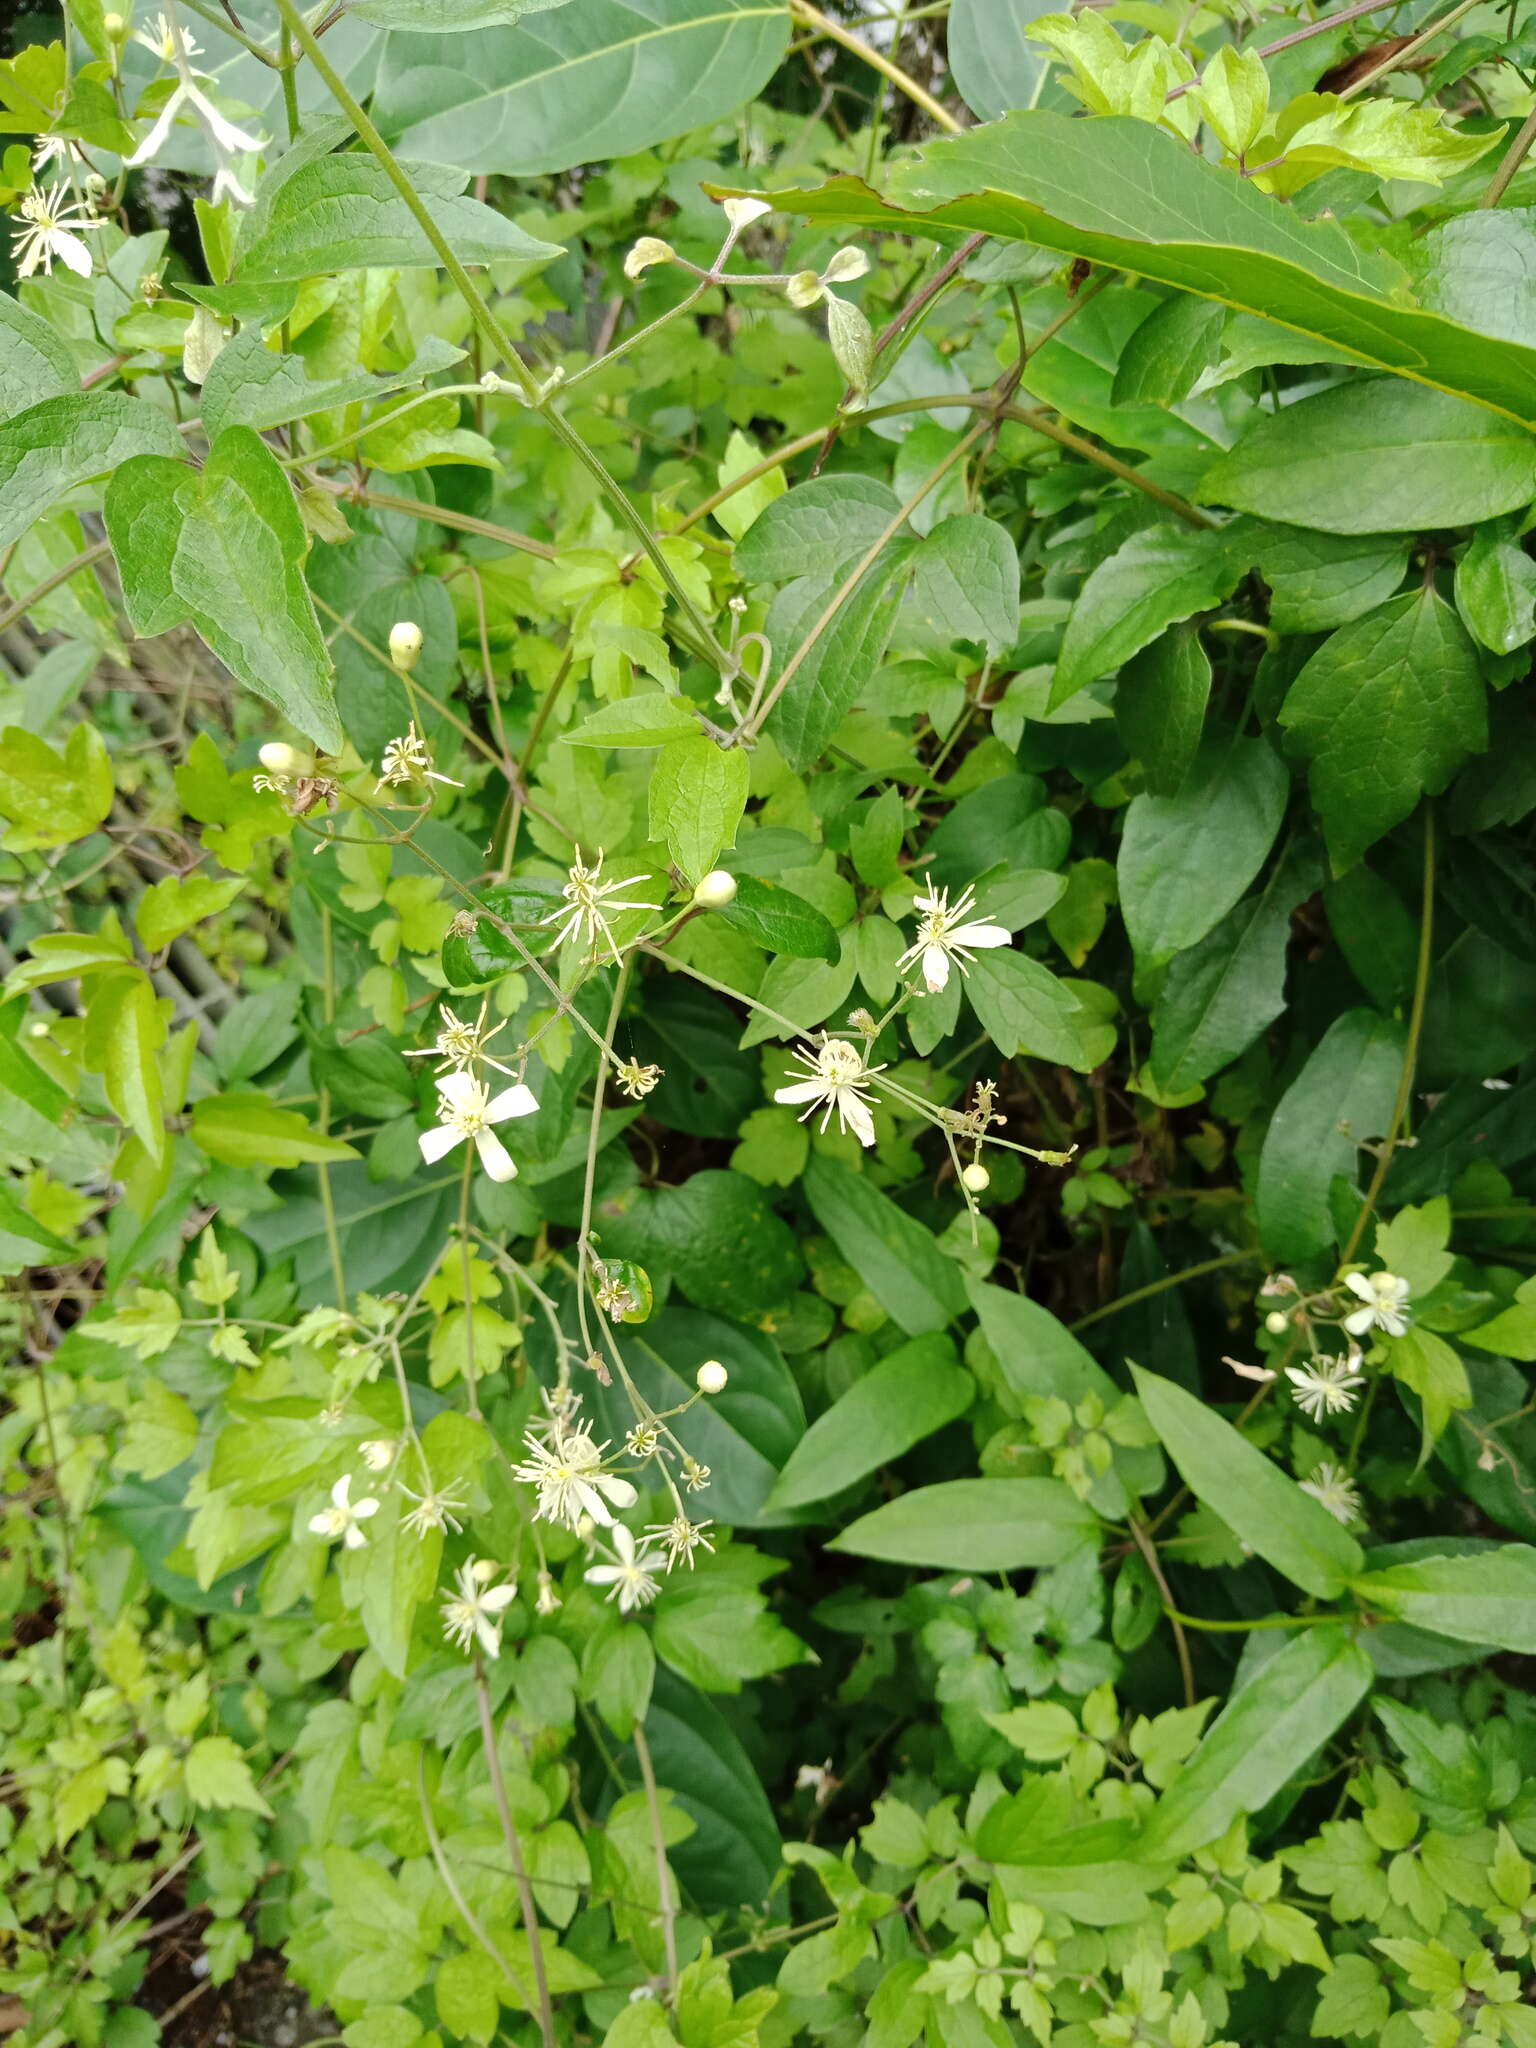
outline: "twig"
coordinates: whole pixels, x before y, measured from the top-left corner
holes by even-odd
[[[1194,1707],[1198,1698],[1190,1653],[1182,1617],[1175,1609],[1171,1591],[1159,1560],[1156,1546],[1139,1517],[1133,1513],[1128,1520],[1133,1538],[1151,1573],[1162,1597],[1163,1608],[1173,1630],[1176,1650],[1184,1688],[1186,1707]]]
[[[835,42],[883,75],[950,135],[964,133],[962,125],[923,87],[892,61],[822,13],[807,0],[790,0],[793,17]]]
[[[679,1968],[676,1928],[677,1908],[667,1854],[659,1796],[650,1750],[642,1725],[637,1721],[632,1735],[644,1786],[660,1895],[661,1917],[669,2000],[676,1997]]]
[[[1508,148],[1489,184],[1476,202],[1477,209],[1487,209],[1496,206],[1505,193],[1536,139],[1536,110],[1533,110],[1521,126]]]

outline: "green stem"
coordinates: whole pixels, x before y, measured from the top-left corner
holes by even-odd
[[[494,1798],[513,1871],[535,1981],[536,2009],[544,2048],[556,2048],[555,2025],[543,1950],[542,1932],[520,1840],[510,1808],[498,1749],[493,1714],[479,1646],[474,1649],[474,1681],[481,1732]]]
[[[1084,1315],[1066,1326],[1074,1332],[1117,1314],[1122,1310],[1174,1287],[1180,1286],[1212,1272],[1247,1263],[1263,1263],[1263,1256],[1259,1251],[1223,1254],[1160,1278]]]
[[[1508,147],[1493,177],[1477,201],[1477,209],[1497,207],[1536,139],[1536,108],[1523,123]]]
[[[322,1160],[316,1166],[320,1199],[337,1306],[346,1309],[347,1293],[342,1251],[328,1163]],[[321,905],[321,932],[323,952],[323,1016],[327,1026],[335,1021],[335,985],[332,912],[328,906]],[[329,1091],[323,1088],[319,1091],[316,1124],[322,1134],[328,1133],[330,1108]]]
[[[679,1961],[676,1930],[677,1906],[667,1854],[662,1814],[651,1754],[643,1726],[637,1720],[633,1733],[633,1740],[644,1786],[653,1849],[657,1872],[669,2002],[675,1999],[679,1972]]]

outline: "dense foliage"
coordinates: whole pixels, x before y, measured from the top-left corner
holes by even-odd
[[[1188,2048],[1326,2040],[1536,2048],[1536,1395],[1536,736],[1529,707],[1536,513],[1536,19],[1520,0],[1278,7],[1126,0],[1061,14],[990,0],[824,14],[804,0],[173,0],[152,20],[79,0],[18,25],[0,79],[14,279],[0,299],[0,762],[5,1328],[0,2017],[21,2048],[191,2042],[262,1951],[352,2048],[790,2048]]]

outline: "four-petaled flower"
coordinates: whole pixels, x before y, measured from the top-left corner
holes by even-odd
[[[1304,1366],[1287,1366],[1285,1370],[1297,1406],[1314,1420],[1321,1421],[1325,1415],[1349,1412],[1354,1406],[1358,1389],[1365,1384],[1365,1377],[1357,1369],[1361,1355],[1353,1349],[1343,1358],[1316,1356]]]
[[[660,907],[652,903],[623,898],[615,893],[630,885],[626,880],[601,882],[600,877],[605,854],[600,848],[591,869],[586,867],[579,856],[570,868],[561,892],[567,905],[551,912],[540,922],[556,925],[556,943],[563,944],[583,931],[593,949],[606,945],[616,963],[621,959],[607,920],[617,912],[638,910],[653,911]]]
[[[359,1524],[377,1513],[380,1505],[378,1499],[366,1496],[354,1502],[350,1499],[351,1476],[344,1474],[335,1483],[331,1492],[331,1506],[312,1516],[308,1525],[311,1533],[333,1540],[340,1538],[348,1550],[363,1547],[368,1539]]]
[[[39,186],[21,196],[18,207],[19,218],[13,222],[13,256],[18,276],[24,279],[40,268],[50,276],[55,258],[80,277],[92,275],[92,253],[80,236],[82,232],[100,228],[104,223],[93,215],[88,202],[71,199],[62,181],[46,191]]]
[[[793,1056],[806,1075],[775,1091],[775,1101],[783,1104],[807,1103],[800,1120],[808,1120],[820,1108],[824,1109],[820,1127],[824,1132],[835,1111],[841,1131],[852,1130],[863,1146],[873,1146],[875,1135],[871,1113],[865,1098],[870,1086],[870,1075],[884,1069],[867,1067],[863,1052],[847,1040],[835,1038],[825,1040],[819,1047],[806,1046],[796,1050]]]
[[[915,907],[920,914],[915,943],[899,959],[898,968],[921,961],[924,983],[928,993],[938,993],[947,986],[952,959],[964,976],[972,950],[1009,946],[1012,936],[1000,925],[984,921],[970,921],[977,906],[974,889],[967,887],[951,908],[947,889],[936,890],[928,877],[925,892],[915,897]]]
[[[611,1587],[608,1599],[616,1600],[621,1613],[630,1613],[655,1598],[659,1585],[655,1570],[659,1562],[658,1554],[648,1546],[638,1549],[633,1534],[623,1524],[615,1524],[612,1531],[616,1557],[615,1562],[598,1564],[587,1569],[583,1575],[589,1584]]]
[[[1412,1320],[1407,1308],[1411,1291],[1407,1281],[1387,1272],[1379,1272],[1369,1276],[1354,1271],[1346,1276],[1345,1283],[1364,1305],[1343,1318],[1343,1328],[1353,1336],[1362,1336],[1375,1326],[1391,1337],[1403,1336]]]
[[[499,1657],[501,1642],[501,1616],[516,1596],[516,1582],[495,1586],[488,1584],[499,1568],[490,1560],[470,1558],[455,1575],[455,1592],[444,1595],[443,1624],[445,1634],[458,1647],[467,1651],[476,1639],[492,1661]]]
[[[613,1507],[622,1511],[633,1505],[638,1496],[631,1482],[603,1469],[607,1444],[599,1445],[585,1429],[568,1430],[556,1427],[545,1442],[530,1432],[525,1438],[526,1461],[514,1468],[514,1477],[538,1487],[535,1518],[556,1521],[574,1530],[584,1514],[604,1526],[613,1524]]]
[[[436,771],[432,764],[433,757],[413,720],[405,734],[388,742],[381,759],[381,771],[375,785],[375,793],[384,789],[423,780],[433,781],[454,787],[463,787],[460,783]]]
[[[1360,1519],[1360,1497],[1347,1472],[1325,1461],[1318,1465],[1309,1479],[1300,1482],[1301,1490],[1311,1495],[1338,1521],[1347,1525]]]
[[[506,1018],[489,1030],[484,1030],[486,1007],[483,1003],[478,1019],[472,1023],[459,1017],[445,1005],[440,1013],[438,1035],[431,1046],[406,1050],[403,1056],[436,1058],[448,1070],[467,1070],[480,1061],[504,1074],[513,1074],[515,1069],[486,1052],[485,1047],[506,1025]]]
[[[516,1177],[517,1168],[491,1127],[495,1124],[534,1113],[539,1104],[526,1084],[518,1083],[491,1096],[486,1086],[465,1071],[455,1071],[437,1080],[440,1123],[419,1135],[419,1146],[424,1160],[434,1164],[466,1139],[472,1139],[483,1167],[492,1181],[505,1182]]]

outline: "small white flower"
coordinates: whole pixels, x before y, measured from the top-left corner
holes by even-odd
[[[833,1776],[829,1757],[823,1765],[802,1764],[797,1770],[794,1789],[798,1791],[808,1790],[812,1792],[818,1805],[824,1804],[839,1783]]]
[[[975,890],[967,886],[951,909],[947,890],[935,890],[929,877],[925,882],[926,893],[915,897],[915,907],[920,914],[915,943],[899,959],[898,968],[921,961],[924,983],[929,993],[938,993],[947,986],[952,958],[963,976],[968,971],[970,951],[1010,946],[1012,937],[1002,926],[984,921],[969,921],[976,908]]]
[[[74,160],[78,153],[75,143],[69,138],[58,134],[44,133],[36,137],[31,159],[31,166],[34,176],[56,162],[67,166]]]
[[[640,1100],[649,1095],[664,1076],[661,1065],[651,1064],[643,1065],[632,1059],[615,1062],[614,1073],[618,1088],[631,1100]]]
[[[487,1032],[484,1028],[486,1007],[483,1003],[479,1017],[474,1023],[460,1018],[445,1005],[440,1013],[438,1034],[432,1046],[406,1050],[403,1056],[437,1058],[447,1070],[468,1070],[481,1061],[504,1074],[511,1074],[516,1070],[485,1052],[485,1047],[507,1025],[505,1019]]]
[[[381,773],[375,785],[375,794],[387,787],[399,786],[422,780],[434,781],[451,787],[463,787],[460,783],[437,772],[432,765],[432,755],[413,721],[408,727],[406,734],[389,742],[381,759]]]
[[[535,1612],[541,1616],[547,1616],[559,1610],[563,1604],[550,1573],[546,1570],[540,1570],[537,1576],[537,1592],[535,1602]]]
[[[714,1545],[705,1532],[714,1525],[707,1519],[696,1523],[680,1513],[671,1522],[648,1526],[644,1534],[659,1543],[665,1554],[668,1571],[681,1564],[692,1570],[694,1550],[701,1548],[713,1554]]]
[[[884,1069],[867,1067],[863,1053],[849,1041],[835,1038],[825,1040],[819,1047],[805,1046],[792,1055],[806,1075],[775,1091],[775,1101],[783,1104],[807,1103],[800,1120],[809,1120],[820,1107],[824,1111],[819,1129],[824,1131],[835,1111],[840,1131],[852,1130],[863,1146],[873,1146],[875,1139],[873,1120],[865,1097],[870,1087],[870,1075]]]
[[[613,1588],[607,1597],[616,1600],[621,1613],[629,1613],[649,1603],[655,1596],[660,1585],[655,1571],[659,1561],[658,1555],[648,1547],[637,1551],[634,1535],[623,1524],[615,1524],[612,1533],[617,1558],[614,1563],[597,1565],[587,1569],[584,1576],[588,1583]]]
[[[424,1540],[430,1531],[450,1528],[456,1533],[462,1532],[462,1524],[454,1511],[462,1511],[466,1504],[463,1483],[455,1481],[439,1492],[429,1488],[420,1495],[403,1485],[399,1488],[403,1495],[418,1504],[403,1518],[402,1526]]]
[[[1324,1462],[1316,1467],[1310,1479],[1301,1481],[1301,1490],[1312,1496],[1340,1523],[1347,1525],[1360,1519],[1360,1496],[1345,1470]]]
[[[1394,1337],[1404,1335],[1412,1319],[1407,1308],[1411,1292],[1408,1282],[1387,1272],[1379,1272],[1370,1276],[1353,1272],[1346,1276],[1346,1285],[1365,1305],[1343,1318],[1343,1327],[1351,1335],[1359,1337],[1375,1327]]]
[[[567,907],[550,912],[541,922],[557,924],[556,942],[562,944],[583,931],[593,949],[606,945],[617,964],[620,958],[607,920],[618,912],[636,910],[654,911],[660,907],[652,903],[625,899],[614,893],[630,885],[623,881],[600,882],[604,852],[600,848],[592,868],[585,867],[579,856],[568,871],[568,880],[561,888]]]
[[[246,132],[220,112],[195,81],[191,71],[185,67],[155,123],[133,155],[123,161],[128,168],[139,168],[153,160],[168,138],[178,113],[187,106],[206,130],[221,158],[220,175],[245,205],[252,201],[223,159],[247,152],[260,152],[265,146],[267,138]]]
[[[593,1287],[593,1298],[598,1308],[604,1311],[614,1323],[637,1313],[641,1307],[640,1298],[634,1289],[611,1269],[599,1266],[597,1278]]]
[[[499,1569],[492,1561],[471,1559],[455,1574],[455,1591],[444,1596],[443,1625],[446,1636],[459,1648],[467,1651],[476,1639],[490,1660],[498,1659],[501,1645],[501,1616],[517,1595],[515,1582],[494,1586],[487,1583]]]
[[[310,1532],[333,1540],[340,1538],[348,1549],[360,1548],[366,1544],[366,1536],[359,1523],[377,1514],[380,1504],[376,1498],[366,1496],[354,1502],[350,1499],[351,1476],[344,1474],[333,1486],[331,1494],[332,1505],[313,1516],[308,1525]]]
[[[1296,1405],[1313,1420],[1320,1421],[1327,1415],[1350,1412],[1355,1404],[1358,1389],[1365,1384],[1365,1377],[1356,1370],[1360,1360],[1359,1352],[1353,1350],[1344,1358],[1316,1356],[1303,1367],[1289,1366],[1285,1368]]]
[[[493,1181],[506,1182],[516,1177],[517,1168],[491,1127],[497,1123],[531,1114],[539,1107],[536,1098],[522,1082],[491,1096],[486,1086],[464,1071],[455,1071],[437,1080],[440,1123],[419,1136],[419,1146],[425,1162],[434,1164],[466,1139],[472,1139],[484,1170]]]
[[[729,1376],[727,1368],[718,1360],[707,1360],[700,1365],[695,1375],[696,1385],[702,1395],[713,1396],[722,1393],[728,1384]]]
[[[392,1439],[375,1439],[362,1442],[359,1447],[359,1453],[368,1470],[377,1473],[387,1470],[393,1462],[397,1451],[396,1442]]]
[[[536,1518],[555,1521],[575,1530],[583,1515],[606,1527],[614,1523],[613,1508],[625,1510],[637,1500],[636,1488],[620,1476],[603,1470],[607,1444],[599,1445],[585,1429],[568,1430],[556,1427],[545,1442],[531,1432],[525,1438],[526,1461],[514,1469],[514,1477],[538,1487]]]
[[[55,258],[81,278],[92,275],[92,252],[79,236],[104,224],[93,216],[88,203],[72,199],[61,182],[46,191],[39,186],[23,194],[18,204],[18,218],[13,221],[13,257],[19,278],[27,278],[40,268],[50,276]]]
[[[162,11],[156,15],[149,29],[134,31],[133,39],[165,62],[176,62],[179,54],[188,58],[203,54],[202,49],[185,31],[180,31]]]

